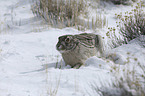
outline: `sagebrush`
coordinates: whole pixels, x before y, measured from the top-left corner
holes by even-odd
[[[138,4],[134,7],[136,8],[134,9],[130,12],[125,12],[125,15],[122,15],[121,13],[117,15],[116,13],[117,18],[120,20],[120,21],[118,26],[120,30],[120,32],[123,36],[124,38],[124,42],[127,43],[129,43],[127,42],[135,38],[140,36],[141,35],[145,35],[145,13],[142,8],[144,7],[144,5],[141,1],[140,3],[136,3]]]

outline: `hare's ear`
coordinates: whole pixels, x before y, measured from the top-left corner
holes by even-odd
[[[61,40],[63,37],[61,36],[57,39]]]

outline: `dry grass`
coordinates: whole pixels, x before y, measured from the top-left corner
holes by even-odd
[[[144,6],[145,6],[143,2],[141,0],[140,2],[135,5],[137,6],[133,6],[131,7],[136,7],[130,12],[126,11],[124,15],[122,12],[118,14],[115,14],[117,19],[118,19],[116,23],[117,23],[117,28],[113,27],[109,27],[107,32],[106,35],[108,38],[109,40],[110,38],[111,43],[109,43],[109,44],[111,48],[115,48],[123,44],[125,44],[134,39],[137,37],[139,37],[141,35],[145,35],[145,12],[143,10]],[[117,30],[119,29],[120,36],[117,36],[116,34],[116,30]]]
[[[83,0],[78,1],[76,0],[72,0],[68,1],[70,0],[65,1],[61,0],[40,0],[40,2],[37,2],[35,6],[32,6],[32,9],[35,15],[36,14],[38,16],[43,18],[43,19],[54,27],[61,27],[59,28],[74,26],[77,22],[75,21],[77,21],[80,14],[84,13],[85,8],[85,4]]]
[[[141,35],[145,35],[145,13],[142,8],[145,6],[141,1],[140,3],[136,3],[138,4],[134,7],[136,8],[134,9],[130,12],[125,12],[125,16],[124,17],[121,13],[117,15],[116,13],[116,16],[120,21],[118,26],[120,30],[120,32],[123,36],[124,38],[124,42],[127,43],[129,43],[127,42],[135,38],[140,36]]]
[[[36,14],[37,17],[40,17],[46,22],[53,27],[57,28],[74,27],[79,30],[93,29],[94,31],[97,28],[101,28],[106,25],[106,18],[100,14],[96,14],[96,16],[92,17],[93,18],[88,17],[89,12],[88,7],[90,7],[90,5],[88,5],[86,0],[39,0],[39,2],[34,3],[32,6],[32,10],[34,14]]]
[[[125,65],[113,65],[110,71],[115,77],[116,82],[115,82],[111,85],[110,83],[110,87],[107,87],[103,86],[100,88],[99,89],[96,85],[92,85],[93,90],[95,90],[98,94],[99,92],[100,96],[145,96],[145,86],[144,88],[145,82],[144,83],[145,77],[145,66],[142,64],[140,64],[137,58],[129,58],[128,56],[127,60],[128,60]],[[134,64],[132,64],[130,63],[132,59],[134,60]],[[127,54],[129,55],[130,53],[128,52]]]

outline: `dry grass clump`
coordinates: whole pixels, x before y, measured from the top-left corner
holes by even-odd
[[[144,7],[145,6],[143,1],[140,1],[140,2],[135,5],[137,6],[133,6],[131,7],[136,7],[130,11],[132,12],[127,12],[126,11],[124,15],[122,12],[118,14],[115,14],[117,19],[118,19],[116,23],[117,23],[117,30],[118,28],[120,32],[118,32],[122,35],[118,36],[116,34],[116,28],[114,27],[108,27],[108,31],[106,32],[106,36],[112,41],[109,44],[111,48],[115,48],[123,44],[126,44],[133,39],[135,39],[135,38],[140,36],[141,35],[145,35],[145,13],[143,9]]]
[[[114,88],[119,88],[124,90],[124,93],[125,91],[127,95],[124,96],[145,96],[145,92],[144,89],[145,91],[144,84],[145,84],[144,79],[145,79],[144,72],[145,74],[144,66],[139,63],[138,63],[136,67],[134,65],[133,70],[128,69],[130,68],[123,69],[124,72],[123,73],[125,77],[125,78],[120,77],[122,78],[120,78],[118,86],[114,86]],[[143,74],[138,74],[138,71],[143,72]],[[139,67],[140,69],[141,70],[134,69],[136,68]]]
[[[128,66],[122,70],[123,72],[124,78],[122,77],[119,78],[118,81],[119,82],[118,85],[114,85],[114,88],[118,88],[124,90],[123,92],[127,94],[125,95],[120,95],[123,96],[145,96],[145,92],[144,90],[145,90],[144,86],[145,82],[144,83],[145,75],[144,77],[145,69],[144,71],[145,66],[142,65],[138,62],[135,66],[134,64],[132,68],[131,68]],[[137,61],[137,58],[134,58],[135,61]]]
[[[31,6],[33,12],[36,16],[44,19],[44,21],[53,27],[57,28],[74,27],[79,30],[93,29],[94,31],[97,28],[101,28],[107,25],[106,17],[102,16],[101,14],[96,12],[98,10],[96,9],[91,8],[93,7],[91,5],[87,3],[89,1],[85,0],[39,0],[36,2],[32,1],[35,3]],[[89,14],[95,15],[97,16],[91,17],[89,16]],[[96,13],[91,13],[91,12],[93,10],[95,10]],[[92,10],[90,11],[89,8],[93,9]]]
[[[117,36],[116,33],[116,28],[114,27],[108,27],[108,32],[107,30],[106,35],[110,41],[109,43],[108,41],[108,45],[112,48],[115,48],[121,46],[124,42],[121,38],[121,36]]]
[[[144,92],[145,88],[144,87],[145,83],[144,81],[145,77],[144,75],[145,71],[144,69],[145,67],[139,63],[138,62],[137,66],[132,67],[134,68],[129,69],[130,67],[128,66],[123,69],[119,68],[121,67],[115,66],[111,68],[113,69],[109,72],[112,72],[114,75],[116,79],[116,82],[112,83],[114,84],[109,86],[111,87],[107,87],[103,86],[100,88],[99,89],[96,85],[92,85],[93,90],[94,90],[101,96],[145,96],[145,90]],[[139,74],[138,71],[143,73],[144,74]],[[135,69],[137,68],[141,69],[139,70]],[[122,74],[121,73],[119,72],[122,72]],[[121,76],[122,75],[123,75],[123,77]]]
[[[82,14],[86,11],[84,11],[86,6],[84,1],[82,0],[77,1],[79,0],[39,0],[39,2],[36,2],[36,4],[32,6],[32,9],[33,13],[40,17],[44,18],[43,19],[54,27],[68,27],[72,26],[77,25],[80,14]]]
[[[136,8],[134,9],[130,12],[125,12],[125,16],[124,17],[121,13],[117,15],[116,13],[116,15],[119,20],[120,20],[119,23],[118,28],[119,26],[120,32],[122,35],[123,35],[125,43],[129,43],[127,42],[135,38],[140,36],[141,35],[145,35],[145,13],[142,8],[144,7],[143,3],[141,2],[136,4],[138,5],[134,7]]]

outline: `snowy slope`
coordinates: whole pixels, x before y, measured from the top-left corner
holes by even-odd
[[[68,30],[57,30],[53,29],[46,32],[38,33],[21,34],[17,35],[7,35],[1,36],[1,40],[0,38],[2,48],[1,59],[1,77],[2,79],[0,84],[2,89],[2,90],[6,90],[9,92],[3,92],[7,94],[12,92],[12,96],[26,96],[26,94],[32,94],[29,96],[36,96],[35,92],[40,92],[38,96],[42,93],[46,93],[45,91],[49,90],[49,88],[57,86],[58,81],[60,80],[59,88],[58,92],[59,96],[65,96],[63,95],[69,96],[74,93],[78,93],[74,91],[77,91],[81,94],[78,96],[82,96],[82,94],[86,94],[83,92],[89,87],[88,83],[96,82],[98,79],[98,85],[100,85],[99,82],[101,83],[103,81],[111,82],[111,77],[108,70],[105,67],[99,68],[98,64],[103,64],[106,62],[101,59],[97,59],[97,57],[93,57],[90,61],[88,60],[86,67],[82,67],[80,70],[68,68],[64,66],[62,70],[58,69],[55,69],[56,63],[58,58],[59,65],[62,63],[60,62],[61,58],[60,53],[56,52],[55,45],[57,42],[58,35],[67,34]],[[30,92],[31,93],[24,92],[23,94],[23,91],[32,91],[32,93]],[[15,90],[19,90],[20,93],[15,92]],[[66,93],[60,91],[65,90],[67,91]],[[73,31],[75,30],[70,30]],[[92,64],[89,63],[91,62]]]
[[[98,87],[106,86],[107,87],[115,82],[115,78],[110,71],[112,65],[118,64],[122,64],[121,66],[126,66],[123,63],[126,62],[128,56],[127,53],[130,52],[129,55],[132,59],[129,65],[132,66],[131,64],[136,64],[136,60],[135,62],[133,58],[137,58],[139,62],[143,65],[145,64],[145,41],[143,36],[137,39],[131,41],[130,43],[108,51],[110,53],[106,53],[109,59],[100,58],[95,56],[90,58],[86,61],[86,65],[81,67],[80,69],[73,69],[69,66],[65,66],[60,53],[56,50],[55,46],[58,40],[56,39],[60,36],[66,34],[77,34],[82,32],[72,28],[57,29],[51,28],[43,23],[43,22],[35,17],[32,13],[30,9],[30,4],[28,0],[25,1],[21,0],[12,0],[14,1],[6,0],[1,0],[0,7],[0,19],[3,23],[1,28],[0,41],[0,46],[1,50],[0,55],[0,96],[89,96],[90,93],[93,96],[99,96],[99,94],[92,89],[92,84]],[[115,22],[114,15],[115,12],[122,11],[122,8],[127,9],[122,5],[118,7],[113,6],[118,9],[114,10],[114,8],[108,10],[106,14],[109,20],[111,20],[109,24],[111,26],[115,26]],[[114,64],[110,59],[113,59],[115,63]],[[57,68],[62,65],[61,69]],[[130,8],[130,5],[125,7]],[[117,55],[111,55],[115,53]],[[108,12],[111,10],[111,13]]]

